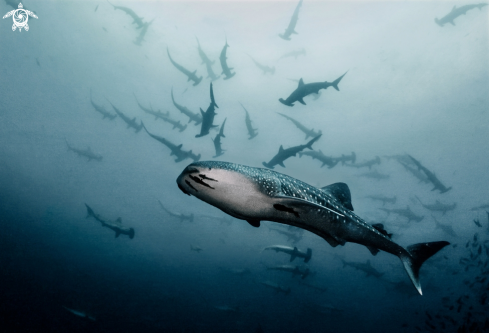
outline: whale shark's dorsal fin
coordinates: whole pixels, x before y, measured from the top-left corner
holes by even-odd
[[[338,182],[340,183],[335,183],[321,188],[323,191],[333,196],[346,208],[352,211],[354,210],[354,209],[351,202],[351,194],[348,185],[344,183]]]
[[[301,78],[298,83],[298,87],[300,87],[304,85],[303,79]]]

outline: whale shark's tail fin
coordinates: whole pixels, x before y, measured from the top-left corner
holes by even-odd
[[[407,253],[402,253],[399,257],[403,263],[404,267],[416,289],[417,289],[420,295],[422,295],[421,285],[419,279],[419,271],[423,263],[428,259],[450,243],[446,241],[437,241],[439,242],[421,243],[411,245],[407,247]]]
[[[348,71],[346,72],[341,76],[331,83],[331,84],[335,90],[339,91],[338,85],[342,78],[346,75]]]
[[[304,260],[305,263],[309,262],[312,256],[312,249],[308,248],[307,251],[306,256]]]

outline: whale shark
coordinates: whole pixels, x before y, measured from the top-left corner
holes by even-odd
[[[99,222],[101,222],[102,226],[110,229],[114,231],[115,231],[115,238],[119,237],[120,234],[128,235],[130,239],[134,239],[135,232],[133,228],[124,227],[122,224],[122,221],[120,217],[115,220],[117,221],[111,221],[103,219],[100,215],[95,213],[91,207],[89,207],[85,202],[85,205],[87,209],[87,214],[86,218],[92,217]]]
[[[194,82],[193,86],[194,86],[198,85],[201,81],[203,77],[201,75],[200,79],[196,74],[197,70],[191,72],[179,64],[174,61],[171,56],[169,52],[169,50],[167,47],[167,53],[169,58],[171,62],[177,69],[188,77],[188,80],[186,81],[192,81]]]
[[[422,264],[429,258],[450,243],[443,241],[418,243],[405,248],[394,242],[380,225],[370,225],[354,213],[349,188],[345,183],[335,183],[320,189],[289,176],[264,168],[257,168],[233,163],[217,161],[204,161],[189,164],[178,177],[176,181],[178,186],[184,194],[191,195],[209,204],[238,219],[246,220],[252,226],[259,227],[262,220],[277,222],[307,230],[323,238],[333,247],[350,242],[366,246],[374,256],[381,250],[394,255],[400,259],[409,277],[419,294],[423,294],[418,274]]]
[[[201,137],[209,134],[210,129],[214,127],[218,127],[218,125],[213,125],[214,118],[216,114],[215,112],[215,108],[219,108],[215,102],[213,91],[213,86],[211,82],[210,87],[210,97],[211,101],[209,106],[205,112],[201,109],[200,109],[202,116],[201,132],[194,137]]]
[[[226,42],[225,45],[222,50],[220,56],[220,62],[222,69],[222,75],[223,73],[225,77],[222,79],[227,80],[233,77],[236,73],[232,73],[231,70],[234,68],[230,68],[227,63],[227,57],[226,55],[227,49],[229,46],[226,38]]]
[[[298,34],[295,30],[296,25],[298,20],[299,11],[303,0],[300,0],[295,9],[288,26],[283,34],[279,34],[279,37],[285,40],[291,40],[291,38],[290,38],[292,34]]]
[[[304,84],[302,77],[299,81],[298,86],[295,91],[292,92],[285,100],[281,98],[278,100],[283,104],[290,107],[294,106],[294,102],[299,102],[304,105],[306,105],[303,98],[313,93],[318,94],[320,89],[326,89],[331,86],[338,91],[339,91],[338,85],[341,80],[347,73],[346,71],[344,74],[332,82],[327,81]]]
[[[280,245],[272,245],[274,246],[269,246],[264,249],[265,250],[273,250],[277,252],[282,252],[290,255],[290,262],[294,261],[296,257],[297,258],[304,258],[304,262],[307,263],[311,259],[312,255],[312,249],[308,248],[307,252],[303,252],[297,249],[297,247],[292,247]]]
[[[258,134],[256,129],[252,127],[252,122],[248,112],[246,108],[240,103],[240,104],[245,111],[246,113],[245,122],[247,129],[249,137],[248,140],[250,140],[257,136]]]
[[[318,140],[321,136],[320,134],[314,138],[310,140],[307,144],[296,146],[284,149],[282,145],[280,146],[279,151],[268,163],[264,162],[262,164],[268,168],[273,169],[275,165],[279,165],[285,167],[283,163],[285,160],[293,156],[300,152],[306,148],[312,149],[312,144]]]

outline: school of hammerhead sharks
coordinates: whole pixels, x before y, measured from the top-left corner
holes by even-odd
[[[143,122],[130,117],[108,100],[113,112],[94,101],[90,91],[90,99],[92,107],[105,118],[112,120],[119,118],[137,133],[143,130],[152,138],[167,147],[177,163],[188,159],[194,161],[185,168],[176,180],[178,187],[184,194],[195,197],[221,210],[234,218],[244,220],[254,227],[259,227],[261,221],[274,221],[289,227],[269,228],[283,235],[294,244],[299,241],[304,230],[314,233],[334,247],[350,242],[365,246],[375,256],[380,250],[397,256],[418,293],[422,295],[419,271],[425,261],[450,244],[446,241],[423,242],[403,247],[394,241],[381,223],[370,224],[355,214],[348,186],[344,183],[336,183],[320,188],[308,184],[274,170],[276,166],[285,167],[284,163],[288,158],[307,156],[320,162],[319,167],[335,168],[338,164],[344,167],[369,170],[358,176],[380,181],[389,179],[390,175],[378,172],[375,168],[382,160],[395,161],[419,182],[430,186],[431,191],[438,191],[441,195],[453,189],[441,181],[431,168],[409,154],[385,156],[358,162],[354,152],[335,157],[326,155],[320,150],[314,150],[313,146],[322,136],[322,131],[309,128],[299,121],[283,113],[277,113],[290,122],[306,136],[307,143],[287,148],[280,147],[277,154],[268,161],[262,161],[264,168],[260,168],[215,160],[201,161],[201,155],[189,150],[183,150],[181,145],[167,138],[148,131]],[[221,142],[226,138],[225,131],[226,118],[219,124],[214,123],[218,101],[215,97],[212,81],[233,79],[237,73],[228,63],[228,44],[227,39],[219,57],[222,72],[218,76],[213,68],[215,62],[208,58],[197,38],[198,53],[207,71],[207,77],[210,81],[209,104],[205,111],[193,112],[176,99],[172,90],[170,96],[175,109],[201,129],[194,137],[199,138],[215,134],[212,140],[215,148],[214,159],[226,155]],[[489,239],[484,240],[476,233],[473,239],[465,244],[468,255],[460,259],[460,263],[468,270],[479,270],[478,278],[466,283],[475,291],[473,296],[464,295],[454,301],[447,297],[443,300],[448,311],[460,312],[476,304],[487,305],[489,286],[489,280],[485,278],[489,271]],[[321,90],[332,88],[339,91],[342,79],[348,74],[346,70],[342,75],[331,81],[306,83],[300,78],[296,89],[285,98],[280,98],[278,102],[292,108],[296,102],[306,105],[304,97],[320,98]],[[435,331],[458,327],[458,332],[480,332],[489,329],[489,321],[482,322],[468,318],[461,327],[449,314],[435,314],[426,312],[425,328],[416,327],[418,331]],[[395,214],[409,221],[420,222],[425,217],[416,215],[410,208],[386,208],[385,205],[396,205],[396,196],[371,195],[366,198],[383,203],[381,210],[387,214]],[[447,204],[437,200],[432,203],[423,202],[416,197],[421,206],[432,214],[436,224],[449,237],[457,236],[451,226],[437,221],[433,214],[440,213],[444,215],[449,211],[456,209],[456,203]],[[123,226],[120,218],[114,221],[103,218],[86,203],[87,215],[116,232],[115,236],[126,235],[132,239],[135,235],[135,229]],[[168,123],[180,132],[187,130],[187,125],[171,117],[169,112],[162,112],[142,103],[134,96],[137,103],[142,112]],[[481,3],[455,7],[443,17],[434,21],[442,28],[446,23],[455,26],[455,21],[469,10],[476,9],[482,10],[487,4]],[[129,8],[110,4],[113,8],[130,16],[140,33],[134,43],[140,46],[152,22],[146,22]],[[311,260],[312,250],[301,251],[296,246],[274,245],[265,249],[290,255],[290,262],[303,257],[305,264]],[[168,61],[195,86],[202,83],[203,77],[179,64],[167,48]],[[303,0],[299,0],[288,26],[278,37],[288,42],[294,36]],[[304,279],[313,272],[300,266],[281,265],[267,268],[291,273]],[[342,258],[343,264],[363,271],[368,275],[379,277],[383,275],[367,263],[346,262]],[[244,125],[251,141],[258,135],[258,129],[253,127],[250,112],[241,104],[245,114]],[[101,161],[103,157],[87,149],[79,149],[67,143],[68,149],[90,160]],[[181,221],[194,221],[194,214],[174,213],[159,202],[160,206],[168,215]],[[275,68],[260,63],[249,55],[251,61],[265,74],[275,74]],[[262,284],[286,295],[290,293],[290,289],[266,280]],[[283,57],[297,57],[306,53],[301,49],[283,55]],[[476,210],[489,209],[489,203],[472,208]],[[481,220],[475,219],[473,224],[482,229]],[[199,252],[204,249],[192,245],[190,250]],[[324,288],[310,284],[311,288],[324,292]],[[235,274],[246,274],[245,270]]]

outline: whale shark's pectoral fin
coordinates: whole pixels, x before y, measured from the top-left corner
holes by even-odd
[[[252,226],[256,228],[260,227],[260,220],[247,220],[248,223]]]
[[[304,105],[306,105],[306,104],[302,98],[298,99],[298,101],[299,102]]]

